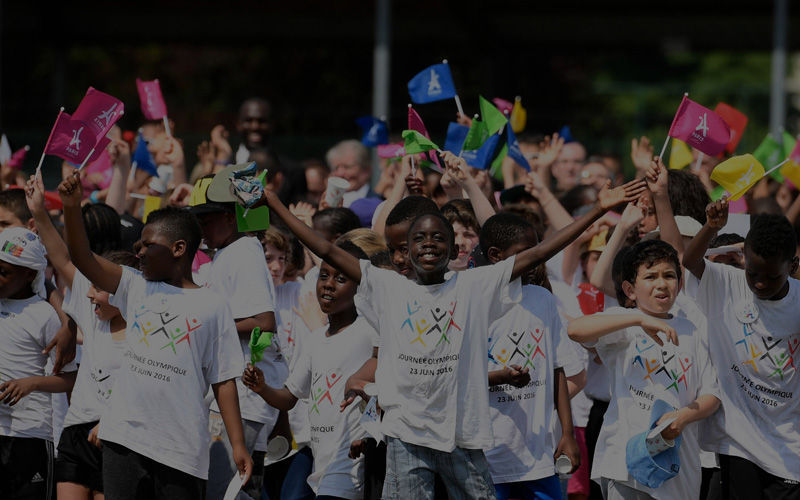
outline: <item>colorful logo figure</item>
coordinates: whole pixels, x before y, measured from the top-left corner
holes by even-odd
[[[750,323],[743,323],[742,328],[742,337],[734,343],[740,355],[741,364],[749,367],[752,372],[762,375],[766,374],[768,378],[778,378],[782,381],[795,372],[796,368],[794,361],[794,357],[800,347],[800,334],[796,334],[784,339],[776,339],[754,335],[755,331]]]
[[[545,361],[546,330],[543,326],[539,325],[530,330],[512,331],[500,336],[496,340],[490,339],[489,354],[489,360],[501,366],[520,365],[523,369],[528,368],[535,371],[537,357]]]
[[[320,408],[325,401],[333,407],[337,406],[335,405],[331,390],[342,378],[341,374],[333,372],[329,374],[314,372],[311,384],[311,398],[313,403],[310,411],[315,411],[319,416],[320,412]]]
[[[635,345],[636,353],[631,364],[640,368],[644,380],[654,384],[662,384],[667,390],[672,389],[678,394],[683,390],[688,390],[687,374],[693,365],[693,361],[689,355],[685,353],[672,351],[662,348],[651,338],[645,335],[639,335]]]
[[[406,303],[407,318],[401,325],[401,330],[410,332],[410,344],[418,344],[429,350],[445,342],[449,344],[451,340],[448,335],[452,335],[456,331],[461,332],[461,327],[456,324],[453,318],[457,303],[451,302],[447,308],[437,305],[430,307],[423,307],[417,300]]]
[[[150,349],[152,341],[161,351],[168,348],[177,356],[177,345],[185,341],[187,345],[191,345],[190,334],[202,326],[199,319],[182,315],[175,314],[168,310],[156,313],[149,309],[143,304],[134,312],[134,321],[130,331],[139,333],[139,343],[143,343]]]
[[[24,248],[13,243],[9,241],[4,243],[1,252],[17,257],[21,256],[24,250]]]

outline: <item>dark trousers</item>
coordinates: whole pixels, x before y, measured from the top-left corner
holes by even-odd
[[[753,462],[739,457],[719,454],[721,473],[722,499],[729,500],[800,500],[800,483],[777,477],[765,471]]]

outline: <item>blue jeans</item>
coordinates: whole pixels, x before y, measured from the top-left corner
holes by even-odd
[[[313,456],[310,447],[306,446],[301,449],[291,458],[291,462],[284,478],[282,487],[280,500],[313,500],[315,496],[307,482],[307,478],[311,474],[313,465]]]
[[[553,475],[542,479],[510,483],[496,484],[495,488],[498,500],[506,500],[510,497],[525,500],[559,500],[563,499],[560,482],[557,475]]]
[[[470,499],[496,499],[487,462],[482,450],[458,448],[449,453],[407,443],[395,438],[387,437],[387,466],[383,494],[384,500],[434,500],[434,478],[437,473],[442,479],[451,500]]]

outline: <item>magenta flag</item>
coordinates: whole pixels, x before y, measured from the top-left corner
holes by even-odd
[[[142,111],[146,119],[151,120],[158,120],[167,116],[167,110],[158,79],[151,81],[144,81],[137,78],[136,82],[141,104]]]
[[[91,132],[87,124],[73,119],[68,113],[61,112],[58,117],[51,133],[51,137],[45,149],[45,153],[58,156],[65,160],[75,164],[82,164],[85,159],[95,145],[95,138]]]
[[[409,104],[408,111],[408,129],[417,131],[430,140],[430,136],[419,114]],[[435,151],[430,151],[424,154],[436,165],[441,168],[441,166]]]
[[[498,97],[492,99],[492,103],[497,107],[497,109],[507,117],[509,117],[513,108],[513,103]]]
[[[708,155],[715,156],[724,150],[731,138],[730,128],[724,120],[716,113],[684,96],[671,125],[668,136],[681,140]]]
[[[402,143],[395,143],[391,144],[379,145],[377,146],[378,158],[393,158],[400,157],[405,155],[404,144]]]
[[[108,132],[124,112],[124,104],[119,99],[90,87],[84,97],[75,111],[72,115],[72,119],[85,123],[95,138],[95,142],[106,136]]]
[[[99,160],[103,154],[103,152],[106,152],[106,156],[108,159],[110,166],[110,157],[107,153],[107,147],[112,140],[107,137],[103,136],[96,144],[94,147],[94,150],[88,160],[87,166],[88,166]]]
[[[30,148],[28,145],[14,152],[8,162],[8,167],[11,168],[17,169],[22,167],[24,163],[25,158]]]

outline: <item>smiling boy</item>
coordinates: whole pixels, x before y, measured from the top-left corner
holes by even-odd
[[[702,442],[703,448],[719,454],[724,497],[745,499],[798,498],[800,494],[800,400],[795,356],[800,346],[800,282],[790,277],[798,268],[795,233],[789,221],[782,215],[760,215],[754,218],[744,243],[745,270],[706,261],[703,257],[711,240],[727,222],[729,203],[724,199],[707,205],[707,221],[684,253],[683,264],[700,282],[697,298],[699,307],[708,318],[708,332],[712,361],[719,371],[722,407],[707,423]]]

